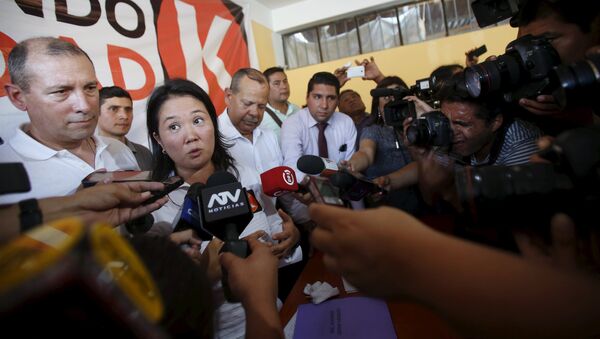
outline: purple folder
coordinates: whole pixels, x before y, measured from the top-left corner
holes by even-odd
[[[317,305],[311,304],[302,304],[298,308],[294,335],[294,339],[349,338],[380,339],[397,338],[388,308],[384,301],[366,297],[349,297],[330,300]]]

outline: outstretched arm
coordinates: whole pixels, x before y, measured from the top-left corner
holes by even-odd
[[[342,275],[366,294],[386,298],[409,298],[427,305],[446,317],[469,335],[494,338],[571,337],[593,337],[599,334],[598,307],[600,300],[600,283],[597,278],[540,265],[513,255],[436,232],[401,210],[386,208],[363,211],[352,211],[329,206],[313,204],[309,209],[312,217],[318,225],[311,237],[314,246],[324,252],[324,263],[330,269]]]

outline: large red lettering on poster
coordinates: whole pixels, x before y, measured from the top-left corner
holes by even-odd
[[[187,78],[199,84],[208,92],[219,114],[225,108],[223,88],[229,86],[231,77],[238,68],[249,67],[248,45],[242,24],[243,13],[240,7],[228,1],[217,1],[165,0],[161,2],[156,21],[158,48],[163,66],[167,77],[172,78],[178,77]],[[201,57],[193,60],[185,53],[192,53],[182,43],[181,37],[187,34],[196,34],[201,46],[200,51]],[[182,16],[181,2],[186,4],[188,8],[193,8],[195,22],[196,32],[182,32],[182,24],[180,20]],[[196,79],[192,74],[198,75]],[[180,3],[179,9],[176,2]]]
[[[224,89],[230,85],[231,77],[237,69],[250,66],[247,41],[243,25],[244,15],[242,8],[228,0],[199,1],[195,0],[150,0],[151,7],[140,6],[130,0],[89,0],[88,9],[84,14],[74,14],[69,8],[69,2],[62,0],[55,1],[55,17],[45,17],[43,9],[44,3],[39,1],[14,0],[22,15],[41,18],[49,23],[55,20],[59,23],[89,28],[90,37],[94,34],[94,27],[101,20],[107,20],[116,35],[136,39],[149,36],[144,32],[151,27],[144,20],[143,11],[152,8],[157,40],[156,42],[165,78],[181,77],[194,81],[207,91],[219,114],[224,108]],[[135,100],[142,100],[148,97],[160,77],[156,68],[152,68],[145,55],[128,47],[106,43],[106,55],[91,54],[92,61],[102,57],[108,61],[114,84],[125,88],[125,74],[143,77],[140,88],[127,88]],[[3,85],[10,80],[6,65],[8,53],[16,43],[14,38],[0,29],[0,49],[4,63],[4,70],[0,70],[0,97],[5,96]],[[117,4],[129,9],[129,13],[134,12],[137,19],[135,27],[118,21]],[[133,70],[124,69],[122,63],[125,58],[136,63],[144,70],[139,74]],[[74,43],[89,36],[69,36],[70,32],[66,31],[59,37]],[[39,32],[32,31],[31,36],[44,36],[42,25]]]

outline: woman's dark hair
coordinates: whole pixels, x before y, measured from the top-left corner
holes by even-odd
[[[207,93],[200,87],[191,81],[182,79],[172,79],[167,81],[161,86],[155,88],[148,101],[147,106],[147,127],[149,135],[149,140],[152,147],[153,164],[152,179],[158,181],[164,181],[175,169],[175,165],[172,159],[166,154],[162,153],[162,149],[153,136],[154,134],[158,135],[159,117],[159,112],[163,104],[171,98],[177,97],[190,96],[197,99],[204,104],[209,114],[214,127],[215,143],[214,150],[211,160],[216,170],[221,170],[225,171],[231,167],[235,169],[233,159],[226,149],[231,146],[224,143],[222,136],[219,131],[216,112],[214,107]]]
[[[206,273],[206,269],[195,262],[167,237],[149,236],[137,236],[130,239],[131,244],[149,271],[161,294],[164,308],[164,315],[160,322],[172,338],[212,338],[214,329],[214,304],[211,285]]]
[[[385,88],[391,85],[397,85],[405,89],[408,89],[408,87],[402,79],[397,76],[388,76],[384,78],[377,84],[376,89]],[[374,123],[379,125],[383,125],[383,120],[379,113],[379,97],[372,97],[371,111],[369,112],[372,114],[376,114],[377,118]]]

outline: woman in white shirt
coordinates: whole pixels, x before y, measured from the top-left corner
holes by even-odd
[[[270,199],[261,199],[262,191],[259,174],[253,169],[237,164],[227,151],[218,129],[217,118],[214,106],[205,91],[191,81],[180,79],[174,79],[155,89],[148,102],[147,111],[147,125],[152,145],[154,165],[153,180],[161,181],[172,175],[177,175],[183,178],[186,184],[169,194],[169,202],[153,214],[155,219],[154,233],[169,234],[178,221],[184,198],[188,188],[194,183],[206,183],[207,179],[216,171],[228,171],[235,175],[245,188],[254,192],[262,210],[254,213],[253,218],[240,237],[244,237],[258,231],[264,231],[270,236],[279,233],[283,233],[282,241],[272,245],[273,253],[281,259],[280,265],[292,263],[301,259],[301,253],[296,245],[299,239],[299,233],[289,216],[276,210]],[[224,302],[218,309],[217,337],[235,338],[244,336],[245,317],[241,304]],[[220,285],[214,290],[220,293]]]

